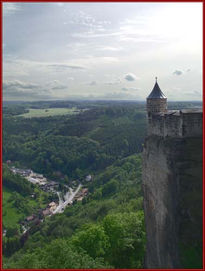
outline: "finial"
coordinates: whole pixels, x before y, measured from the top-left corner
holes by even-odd
[[[156,81],[157,83],[157,77],[155,77]]]

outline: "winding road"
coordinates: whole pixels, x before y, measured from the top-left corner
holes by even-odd
[[[82,186],[82,184],[79,184],[76,190],[75,189],[74,193],[72,188],[69,188],[69,190],[65,195],[64,197],[65,201],[63,201],[62,196],[61,198],[60,192],[57,192],[59,199],[59,204],[55,210],[54,209],[53,214],[59,213],[63,213],[64,210],[66,206],[70,203],[72,203],[73,198],[74,198],[79,191]]]

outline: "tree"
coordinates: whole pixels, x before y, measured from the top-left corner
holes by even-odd
[[[103,186],[102,193],[103,196],[107,196],[111,194],[113,194],[117,191],[118,187],[118,183],[117,180],[113,179],[111,179],[108,183]]]
[[[89,255],[94,258],[98,257],[102,257],[107,251],[110,245],[109,242],[108,236],[106,235],[104,230],[102,226],[98,225],[90,225],[85,228],[86,229],[80,231],[73,236],[72,240],[72,244],[76,247],[84,249],[88,254]]]
[[[76,250],[69,242],[68,240],[56,239],[42,248],[38,248],[33,252],[29,252],[25,253],[22,257],[18,258],[16,262],[11,263],[7,263],[7,268],[39,269],[89,269],[95,269],[110,268],[110,265],[104,263],[102,259],[96,258],[95,260],[87,254],[84,250],[80,249]]]
[[[122,213],[111,215],[106,216],[103,221],[103,225],[105,232],[109,238],[110,242],[110,248],[105,258],[113,265],[117,268],[142,268],[145,246],[145,235],[144,226],[143,213],[140,211],[136,213]]]
[[[6,233],[6,237],[11,238],[9,237],[17,236],[19,234],[19,230],[18,227],[8,227]]]

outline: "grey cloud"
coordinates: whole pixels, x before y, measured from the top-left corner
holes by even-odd
[[[111,37],[115,37],[116,35],[116,37],[121,35],[121,32],[102,33],[101,33],[90,31],[82,33],[74,33],[73,32],[72,37],[79,38],[100,38]]]
[[[97,85],[97,82],[96,81],[92,81],[89,85],[93,86]]]
[[[202,91],[194,90],[195,91],[191,91],[187,92],[189,91],[183,93],[185,96],[196,97],[201,99],[202,97]]]
[[[183,74],[183,72],[179,70],[175,70],[173,73],[173,75],[175,75],[179,76]]]
[[[136,91],[140,89],[133,87],[132,87],[124,87],[120,90],[127,91]]]
[[[102,46],[104,47],[99,47],[98,50],[103,51],[112,51],[114,52],[117,51],[115,52],[120,51],[122,50],[122,47],[119,47],[115,46],[117,47],[111,46]]]
[[[103,31],[105,30],[104,27],[105,26],[109,25],[111,22],[107,20],[101,20],[97,19],[90,14],[81,10],[80,10],[77,12],[72,14],[71,19],[67,22],[69,23],[86,27],[89,29],[94,29],[98,31]]]
[[[202,92],[200,91],[194,90],[196,91],[189,92],[191,93],[185,93],[188,95],[200,96],[201,97],[202,96]]]
[[[29,91],[24,90],[19,88],[9,88],[5,89],[4,87],[3,92],[3,99],[8,99],[15,100],[17,99],[26,100],[24,99],[28,100],[39,99],[37,100],[46,99],[50,99],[51,97],[48,90],[44,91],[46,90],[39,89],[38,91],[34,90],[36,91],[30,89]]]
[[[127,91],[128,91],[128,88],[124,87],[120,90]]]
[[[58,80],[54,80],[54,81],[48,83],[47,85],[49,89],[53,90],[57,90],[64,89],[68,88],[68,86],[64,84],[63,84],[59,81]]]
[[[65,85],[56,85],[58,86],[54,86],[50,89],[55,90],[65,89],[68,87]]]
[[[20,4],[18,3],[3,3],[3,14],[4,16],[13,14],[20,10],[21,10]]]
[[[118,79],[108,82],[103,83],[106,85],[114,85],[122,83],[120,79]]]
[[[135,75],[131,73],[129,73],[125,75],[124,79],[126,79],[128,81],[135,81],[137,79]]]
[[[114,93],[109,93],[105,94],[102,98],[111,99],[134,99],[136,98],[132,95],[127,93],[120,92],[118,93],[116,92],[112,92]]]
[[[19,81],[20,80],[12,80],[10,81],[4,81],[3,84],[3,98],[10,99],[25,99],[29,100],[38,99],[49,99],[54,98],[52,91],[66,88],[67,86],[63,85],[59,82],[56,80],[50,83],[43,86],[31,83]]]
[[[51,3],[59,7],[63,7],[65,4],[63,2],[60,2],[56,3]]]
[[[3,88],[6,89],[14,88],[29,89],[36,89],[40,86],[39,85],[31,83],[26,83],[18,80],[14,80],[12,81],[5,81],[3,84]]]
[[[191,70],[192,69],[187,69],[186,72],[190,72]]]
[[[200,91],[193,91],[193,94],[198,96],[202,96],[202,92]]]
[[[53,68],[57,71],[64,71],[68,69],[79,70],[84,70],[85,68],[86,67],[78,66],[71,65],[61,64],[51,64],[47,65],[48,67]]]

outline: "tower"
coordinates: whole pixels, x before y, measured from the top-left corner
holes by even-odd
[[[148,118],[150,118],[152,114],[159,113],[159,112],[163,112],[163,113],[167,112],[167,99],[166,97],[161,90],[157,82],[157,78],[156,76],[156,81],[153,89],[150,94],[147,98],[147,110]]]

